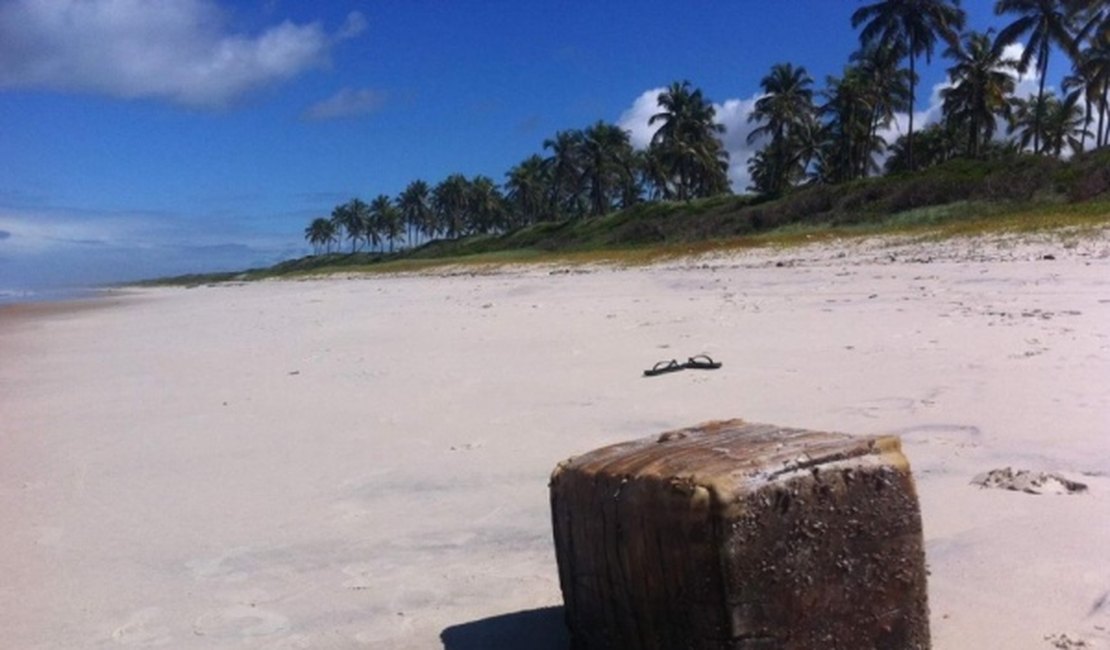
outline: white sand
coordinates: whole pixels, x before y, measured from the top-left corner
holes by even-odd
[[[1110,238],[1074,242],[977,241],[937,244],[851,243],[772,253],[731,254],[640,269],[561,273],[545,268],[507,270],[495,275],[342,279],[148,291],[104,309],[0,314],[0,647],[24,649],[159,646],[174,648],[400,648],[559,647],[559,592],[548,518],[547,476],[558,460],[601,445],[712,419],[732,418],[853,433],[900,433],[918,481],[927,541],[935,648],[1050,648],[1061,639],[1110,649]],[[1003,466],[1058,473],[1088,485],[1081,495],[1034,495],[970,486],[975,474]],[[653,362],[705,352],[724,362],[723,369],[641,378]]]

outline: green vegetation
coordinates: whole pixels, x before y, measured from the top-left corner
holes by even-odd
[[[686,202],[643,203],[599,217],[528,225],[509,232],[439,240],[391,254],[379,252],[333,253],[310,256],[244,272],[182,276],[159,280],[153,284],[192,284],[343,272],[414,272],[436,267],[465,265],[470,267],[537,262],[642,264],[664,258],[732,248],[794,245],[835,238],[880,234],[911,234],[932,237],[962,236],[996,232],[1027,232],[1065,228],[1082,229],[1110,227],[1110,148],[1064,160],[1026,154],[993,161],[954,160],[920,172],[897,174],[836,185],[813,185],[776,199],[723,195]]]

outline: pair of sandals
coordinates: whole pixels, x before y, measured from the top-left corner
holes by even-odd
[[[655,376],[685,369],[698,369],[711,370],[720,368],[722,364],[714,360],[707,355],[703,354],[688,358],[687,363],[679,363],[677,360],[661,361],[657,363],[650,369],[644,371],[644,376],[647,377]]]

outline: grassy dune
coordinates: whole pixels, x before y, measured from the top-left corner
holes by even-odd
[[[778,199],[729,195],[684,203],[664,202],[646,203],[599,218],[536,224],[502,234],[433,241],[416,248],[392,254],[365,253],[317,255],[283,262],[268,268],[240,272],[181,276],[153,281],[158,284],[181,284],[348,272],[412,272],[445,265],[489,265],[529,263],[580,263],[599,262],[637,264],[713,250],[759,246],[788,246],[835,238],[898,234],[943,238],[999,233],[1017,233],[1064,230],[1077,236],[1110,226],[1110,148],[1065,161],[1031,156],[989,162],[957,160],[918,173],[867,179],[841,185],[805,187]]]

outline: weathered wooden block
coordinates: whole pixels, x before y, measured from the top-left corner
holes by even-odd
[[[574,649],[674,649],[879,650],[927,649],[930,643],[921,521],[912,477],[896,437],[858,437],[734,421],[711,423],[600,449],[561,463],[552,474],[550,487],[555,543],[567,619]]]

